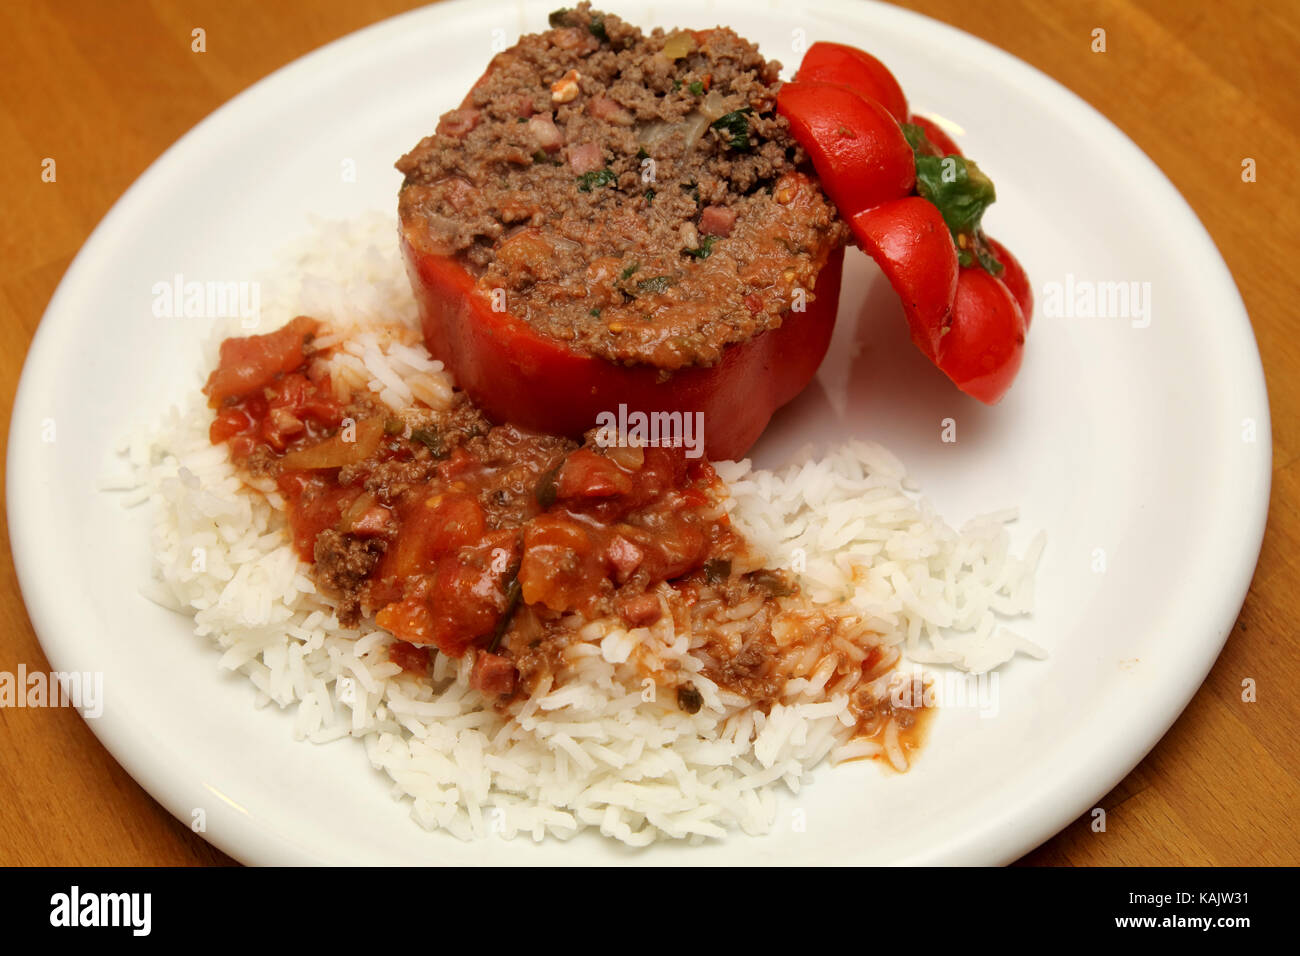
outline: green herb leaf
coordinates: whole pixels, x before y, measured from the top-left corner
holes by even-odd
[[[490,642],[487,649],[488,653],[495,653],[500,644],[521,601],[521,585],[518,579],[519,563],[515,562],[507,569],[506,576],[508,582],[505,589],[505,607],[494,628]]]
[[[427,447],[435,459],[442,459],[447,457],[448,453],[441,435],[435,427],[412,429],[411,440],[419,443]]]
[[[903,123],[901,129],[908,144],[916,154],[933,155],[941,155],[939,149],[931,143],[926,135],[924,128],[917,124]]]
[[[648,189],[644,194],[644,198],[648,204],[652,203],[655,197],[656,193],[654,189]]]
[[[578,187],[581,192],[591,192],[593,188],[609,186],[615,182],[617,177],[613,170],[607,167],[606,168],[585,173],[577,178]]]
[[[565,27],[569,25],[569,16],[572,11],[570,8],[560,8],[548,14],[548,24],[553,28]]]
[[[678,686],[676,694],[678,706],[684,712],[691,715],[698,713],[703,706],[704,700],[700,691],[691,683],[687,683]]]
[[[625,268],[621,274],[621,279],[626,280],[632,276],[636,272],[637,272],[640,266],[639,262],[633,262]]]
[[[982,226],[982,215],[996,199],[995,185],[979,168],[975,162],[957,155],[943,156],[917,124],[903,124],[902,132],[914,151],[917,194],[937,206],[949,229],[957,249],[958,262],[964,267],[977,263],[993,276],[1002,274],[1003,267],[987,244]]]
[[[693,81],[688,85],[688,89],[693,95],[700,96],[704,94],[704,87],[702,81]]]
[[[732,570],[732,563],[729,559],[713,558],[705,562],[703,567],[706,583],[715,584],[728,578]]]
[[[637,289],[641,292],[653,294],[662,292],[672,285],[674,281],[672,277],[667,275],[660,275],[638,281],[636,285]]]
[[[762,589],[775,598],[790,596],[796,593],[796,589],[788,578],[782,572],[769,569],[761,569],[750,574],[749,578],[754,585]]]
[[[748,152],[752,146],[749,136],[749,122],[746,114],[752,112],[751,108],[747,107],[725,114],[711,124],[712,128],[716,129],[723,133],[727,147],[738,152]]]
[[[700,246],[694,249],[685,249],[683,251],[699,260],[707,259],[711,254],[712,247],[718,237],[706,236],[702,240]]]
[[[563,465],[563,460],[540,476],[534,493],[539,506],[545,510],[554,505],[558,497],[558,476]]]

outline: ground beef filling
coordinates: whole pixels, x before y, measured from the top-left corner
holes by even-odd
[[[360,618],[362,610],[361,597],[364,585],[375,568],[388,543],[381,538],[361,538],[331,529],[326,529],[318,533],[313,550],[315,580],[325,592],[336,597],[340,621],[355,623]]]
[[[577,351],[625,364],[648,364],[666,370],[718,363],[725,347],[780,325],[786,310],[801,310],[814,295],[817,275],[832,250],[845,241],[846,229],[810,174],[805,157],[775,110],[779,66],[729,29],[647,33],[584,5],[552,15],[553,30],[528,36],[497,57],[460,107],[444,115],[436,131],[396,164],[406,177],[398,204],[406,236],[418,250],[457,257],[478,279],[477,295],[504,289],[510,313]]]

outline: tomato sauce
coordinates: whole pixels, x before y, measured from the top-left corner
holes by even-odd
[[[687,459],[682,448],[603,446],[593,431],[584,443],[492,423],[462,395],[448,410],[408,409],[398,414],[360,393],[341,400],[328,374],[328,355],[312,348],[315,322],[304,318],[266,336],[228,340],[205,390],[215,411],[209,439],[228,446],[234,462],[264,485],[269,479],[284,498],[294,547],[346,627],[368,616],[395,636],[389,658],[408,673],[427,676],[433,654],[473,655],[471,685],[504,704],[562,667],[575,631],[564,623],[574,612],[586,619],[619,617],[628,628],[652,626],[667,614],[677,630],[695,634],[702,675],[765,710],[784,698],[786,682],[819,669],[838,642],[858,640],[860,625],[798,600],[798,582],[784,572],[757,567],[721,505],[727,492],[708,461]],[[858,736],[884,741],[895,730],[905,756],[920,746],[930,711],[918,700],[876,699],[868,686],[892,669],[896,657],[875,646],[854,659],[838,656],[826,692],[848,693]],[[704,699],[687,675],[646,673],[675,691],[679,709],[695,714]]]
[[[285,499],[295,549],[312,567],[317,584],[338,603],[340,622],[350,627],[367,614],[400,640],[393,658],[408,671],[427,667],[427,648],[456,657],[475,649],[478,684],[513,693],[515,668],[508,663],[511,629],[520,606],[543,623],[574,611],[590,617],[622,613],[629,626],[649,624],[659,616],[651,592],[662,583],[688,576],[741,544],[719,504],[724,491],[711,465],[668,447],[601,447],[592,435],[584,444],[489,422],[464,399],[445,412],[425,410],[398,415],[359,395],[341,403],[310,342],[309,326],[302,322],[271,334],[227,342],[206,390],[216,412],[209,439],[227,445],[236,463],[273,481]]]

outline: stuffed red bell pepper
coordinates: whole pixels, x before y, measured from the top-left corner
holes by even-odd
[[[812,378],[828,346],[837,308],[842,254],[850,230],[825,195],[777,108],[778,67],[728,28],[648,34],[583,6],[552,15],[552,28],[498,54],[459,108],[443,115],[436,131],[397,164],[406,177],[400,198],[402,240],[428,346],[452,369],[458,384],[494,418],[543,431],[579,436],[604,413],[699,416],[709,458],[743,456],[777,408],[798,394]]]

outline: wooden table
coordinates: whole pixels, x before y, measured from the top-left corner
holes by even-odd
[[[1300,151],[1293,71],[1300,58],[1300,4],[1250,5],[1149,0],[1085,4],[916,0],[916,9],[985,38],[1053,76],[1107,114],[1162,167],[1195,208],[1229,263],[1254,322],[1272,396],[1274,485],[1270,522],[1254,583],[1230,641],[1207,681],[1173,729],[1134,772],[1100,802],[1109,814],[1106,832],[1097,835],[1083,818],[1024,859],[1033,864],[1297,864],[1300,859],[1296,814],[1300,789],[1300,668],[1295,623],[1300,545],[1300,427],[1300,329],[1295,322]],[[52,293],[76,251],[115,200],[163,150],[212,110],[267,73],[320,45],[416,4],[403,0],[129,2],[16,0],[0,8],[0,125],[4,226],[0,260],[0,425],[7,439],[9,411],[25,351]],[[0,864],[222,864],[232,862],[168,814],[116,764],[73,710],[0,710]],[[24,610],[7,547],[0,556],[0,670],[49,669]],[[42,158],[58,158],[58,185],[41,182]],[[1239,689],[1245,676],[1258,681],[1258,703],[1242,703]],[[206,29],[207,53],[191,53],[191,30]],[[1244,157],[1257,160],[1257,183],[1241,182]],[[1106,30],[1107,52],[1090,51],[1095,28]]]

